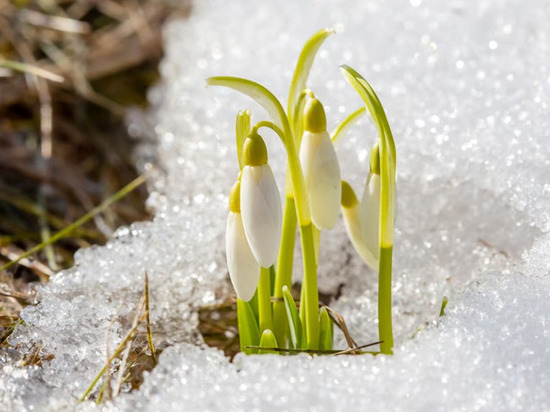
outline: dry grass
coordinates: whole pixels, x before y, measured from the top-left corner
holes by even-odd
[[[157,357],[161,352],[153,343],[149,314],[149,288],[147,272],[145,275],[144,291],[137,309],[129,331],[112,355],[109,346],[109,327],[106,334],[106,364],[96,376],[79,400],[94,399],[98,404],[105,400],[113,399],[122,391],[131,391],[140,387],[143,380],[143,372],[152,370],[157,363]],[[113,365],[115,360],[119,360],[114,368]],[[99,384],[102,377],[104,377],[101,387]]]
[[[189,14],[189,2],[161,0],[62,0],[0,1],[0,266],[13,260],[91,210],[137,176],[131,152],[135,142],[128,134],[124,122],[126,107],[146,105],[146,91],[158,78],[157,66],[162,54],[161,26],[167,19]],[[31,260],[25,259],[12,270],[0,273],[0,343],[10,334],[22,308],[33,303],[34,285],[46,281],[55,271],[72,266],[74,253],[78,248],[105,242],[116,227],[149,218],[144,203],[147,193],[143,186],[65,238],[46,248]]]

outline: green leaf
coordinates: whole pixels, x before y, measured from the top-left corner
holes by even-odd
[[[396,155],[395,145],[389,124],[385,112],[381,103],[373,88],[360,74],[350,67],[346,65],[342,65],[340,68],[345,78],[359,94],[369,110],[375,121],[380,134],[382,135],[382,128],[387,135],[386,138],[389,144],[391,152],[391,155],[395,163]]]
[[[349,129],[352,126],[357,122],[366,111],[366,108],[363,106],[353,112],[340,123],[336,129],[332,132],[331,137],[332,142],[334,145],[338,144],[340,139]]]
[[[396,152],[395,145],[390,127],[385,113],[381,103],[376,94],[368,82],[358,73],[350,67],[343,65],[341,71],[346,79],[358,93],[366,105],[374,120],[380,135],[380,162],[381,188],[380,247],[388,248],[393,246],[394,218],[394,200],[395,184],[396,162]]]
[[[328,36],[336,32],[332,29],[324,28],[315,33],[305,44],[299,56],[289,91],[288,104],[288,113],[291,124],[295,123],[296,115],[296,111],[301,93],[306,87],[307,80],[309,76],[312,65],[316,55],[319,49]]]
[[[441,317],[445,315],[445,310],[449,300],[447,296],[444,296],[442,300],[441,306],[440,308],[440,312],[439,316]]]
[[[301,93],[296,106],[294,116],[292,120],[294,129],[294,134],[296,142],[296,147],[300,147],[303,134],[303,129],[304,127],[303,122],[304,112],[306,101],[307,94],[305,92]]]
[[[241,351],[249,355],[257,352],[255,351],[257,350],[245,348],[248,346],[257,346],[260,341],[260,333],[257,321],[252,310],[248,302],[245,302],[240,299],[237,299],[237,311],[239,335]]]
[[[320,334],[319,345],[321,350],[331,350],[333,343],[333,323],[327,311],[326,307],[322,307],[319,314],[320,320]]]
[[[271,330],[266,329],[262,334],[259,344],[260,348],[273,348],[278,349],[278,345],[275,336]],[[257,354],[276,354],[279,352],[275,351],[266,349],[259,349]]]
[[[259,318],[259,313],[258,294],[258,290],[257,288],[252,298],[248,303],[248,304],[252,310],[253,313],[256,320],[260,319]],[[258,324],[260,323],[258,322],[257,322]]]
[[[250,80],[242,78],[227,76],[215,76],[207,79],[207,85],[212,86],[220,86],[230,88],[240,92],[250,97],[263,107],[266,111],[277,127],[283,130],[285,137],[292,136],[287,117],[281,104],[275,96],[266,88],[260,84]]]
[[[236,120],[236,144],[239,166],[242,171],[243,165],[243,157],[242,159],[244,141],[250,132],[251,127],[250,122],[251,114],[249,110],[239,111]]]
[[[287,286],[284,286],[282,290],[283,292],[283,297],[288,321],[290,336],[290,343],[292,349],[300,349],[304,348],[306,341],[305,335],[297,308],[293,298]]]

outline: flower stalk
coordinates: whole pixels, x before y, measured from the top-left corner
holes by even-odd
[[[262,267],[259,281],[258,286],[258,297],[259,319],[259,329],[261,333],[267,330],[272,330],[272,317],[270,283],[270,272],[269,268]]]

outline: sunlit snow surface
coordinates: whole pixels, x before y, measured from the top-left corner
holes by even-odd
[[[166,57],[162,65],[163,83],[150,94],[154,108],[147,119],[132,118],[129,131],[140,136],[150,124],[159,143],[144,151],[141,164],[146,169],[148,159],[155,156],[164,173],[155,173],[150,204],[156,211],[155,221],[121,229],[109,245],[79,251],[75,268],[58,275],[40,293],[41,303],[22,312],[25,323],[10,337],[14,350],[2,352],[0,378],[0,405],[10,411],[97,410],[92,402],[76,402],[105,362],[106,330],[112,351],[128,331],[142,290],[145,270],[150,276],[152,322],[156,338],[168,347],[140,389],[104,405],[104,411],[287,410],[489,411],[550,410],[550,96],[550,3],[546,1],[368,1],[230,1],[196,2],[191,18],[166,26]],[[325,105],[330,128],[362,104],[337,68],[343,62],[357,69],[371,82],[385,106],[395,137],[398,155],[398,219],[396,223],[394,289],[396,349],[394,357],[323,357],[238,356],[232,364],[215,349],[204,348],[197,330],[196,309],[231,292],[224,262],[223,232],[227,213],[227,194],[237,174],[233,129],[236,111],[250,107],[256,121],[265,115],[251,100],[224,89],[203,87],[209,75],[239,75],[262,82],[284,101],[299,48],[312,33],[325,26],[335,27],[339,33],[327,40],[313,69],[310,85]],[[341,223],[334,231],[324,234],[320,266],[322,290],[332,291],[343,283],[342,297],[332,305],[344,316],[357,343],[376,341],[376,275],[365,268],[346,239]],[[361,122],[337,149],[343,175],[360,194],[366,174],[368,149],[377,135],[370,122]],[[277,138],[266,134],[271,163],[283,184],[284,158]],[[33,353],[40,343],[42,356],[54,355],[40,367],[17,367],[20,354]],[[445,318],[437,319],[442,296],[451,298]],[[336,346],[346,347],[340,336]]]

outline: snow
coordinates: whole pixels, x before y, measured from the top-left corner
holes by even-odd
[[[550,351],[549,342],[550,304],[550,61],[550,3],[540,0],[527,4],[515,0],[447,1],[425,0],[351,1],[306,0],[301,2],[197,1],[190,19],[166,26],[166,56],[162,65],[163,83],[149,94],[154,109],[145,118],[137,113],[130,120],[129,129],[135,136],[154,130],[155,141],[141,148],[140,166],[147,170],[153,157],[161,169],[153,174],[149,205],[155,209],[155,221],[120,229],[107,245],[79,251],[74,268],[57,275],[40,292],[40,303],[23,311],[23,322],[10,339],[11,348],[0,353],[0,403],[9,411],[102,410],[106,411],[255,410],[446,410],[550,410]],[[236,111],[250,107],[256,122],[264,113],[250,100],[226,89],[204,88],[204,79],[213,74],[246,76],[266,85],[284,101],[300,46],[314,31],[329,25],[339,32],[326,41],[314,66],[310,85],[326,107],[329,129],[362,104],[338,72],[338,64],[350,64],[370,81],[384,104],[396,140],[398,157],[398,215],[395,240],[394,294],[396,347],[394,357],[237,356],[232,364],[217,350],[205,347],[197,328],[197,309],[230,293],[223,246],[228,194],[238,172],[233,134]],[[153,333],[166,349],[140,389],[97,407],[91,402],[76,403],[105,362],[106,340],[112,352],[128,331],[141,295],[145,270],[149,276]],[[345,318],[357,343],[376,341],[376,275],[363,265],[347,240],[341,221],[334,230],[322,235],[320,287],[328,292],[343,284],[343,296],[333,305]],[[370,121],[358,123],[337,149],[343,176],[360,193],[366,175],[369,149],[376,136]],[[282,189],[285,158],[276,137],[266,134],[270,161]],[[34,352],[40,343],[42,356],[54,355],[39,366],[19,367],[21,355]],[[450,297],[445,317],[438,318],[442,296]],[[346,347],[340,336],[336,346]]]

